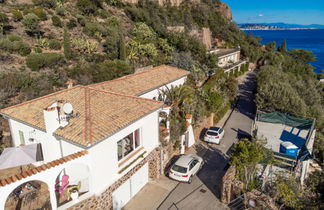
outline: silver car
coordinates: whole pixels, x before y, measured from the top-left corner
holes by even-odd
[[[203,164],[203,159],[200,157],[196,155],[190,154],[185,154],[187,155],[182,155],[172,166],[169,172],[169,177],[173,179],[178,181],[191,183],[192,182],[192,178],[201,168]]]

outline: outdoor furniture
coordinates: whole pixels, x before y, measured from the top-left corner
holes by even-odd
[[[69,184],[69,176],[67,175],[63,175],[62,178],[62,180],[57,183],[56,182],[55,189],[56,191],[60,193],[61,196],[65,196],[64,195],[65,190]]]

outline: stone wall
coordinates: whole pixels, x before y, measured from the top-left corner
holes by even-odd
[[[126,174],[114,183],[107,188],[103,193],[98,196],[93,196],[69,208],[69,210],[88,209],[104,210],[109,209],[109,210],[113,208],[112,203],[112,193],[120,186],[124,183],[141,168],[144,164],[148,163],[149,167],[149,178],[152,179],[156,179],[159,177],[160,167],[160,150],[161,149],[157,148],[153,151],[138,164]]]
[[[222,179],[221,194],[221,202],[227,204],[236,197],[240,195],[243,188],[243,183],[235,178],[236,173],[236,169],[234,166],[230,166],[230,167],[225,174]]]

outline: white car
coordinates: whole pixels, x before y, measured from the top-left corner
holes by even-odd
[[[192,178],[201,168],[203,164],[203,159],[200,157],[196,155],[190,154],[186,155],[182,155],[172,166],[169,172],[169,177],[173,179],[178,181],[191,183],[192,182]]]
[[[220,144],[221,139],[223,138],[225,133],[223,129],[218,127],[210,127],[206,132],[204,137],[204,141],[211,143]]]

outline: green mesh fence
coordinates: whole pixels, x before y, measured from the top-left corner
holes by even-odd
[[[286,113],[274,112],[270,112],[272,113],[258,114],[258,121],[273,123],[283,124],[301,129],[310,129],[312,125],[313,120],[306,120],[298,118],[295,117]]]

